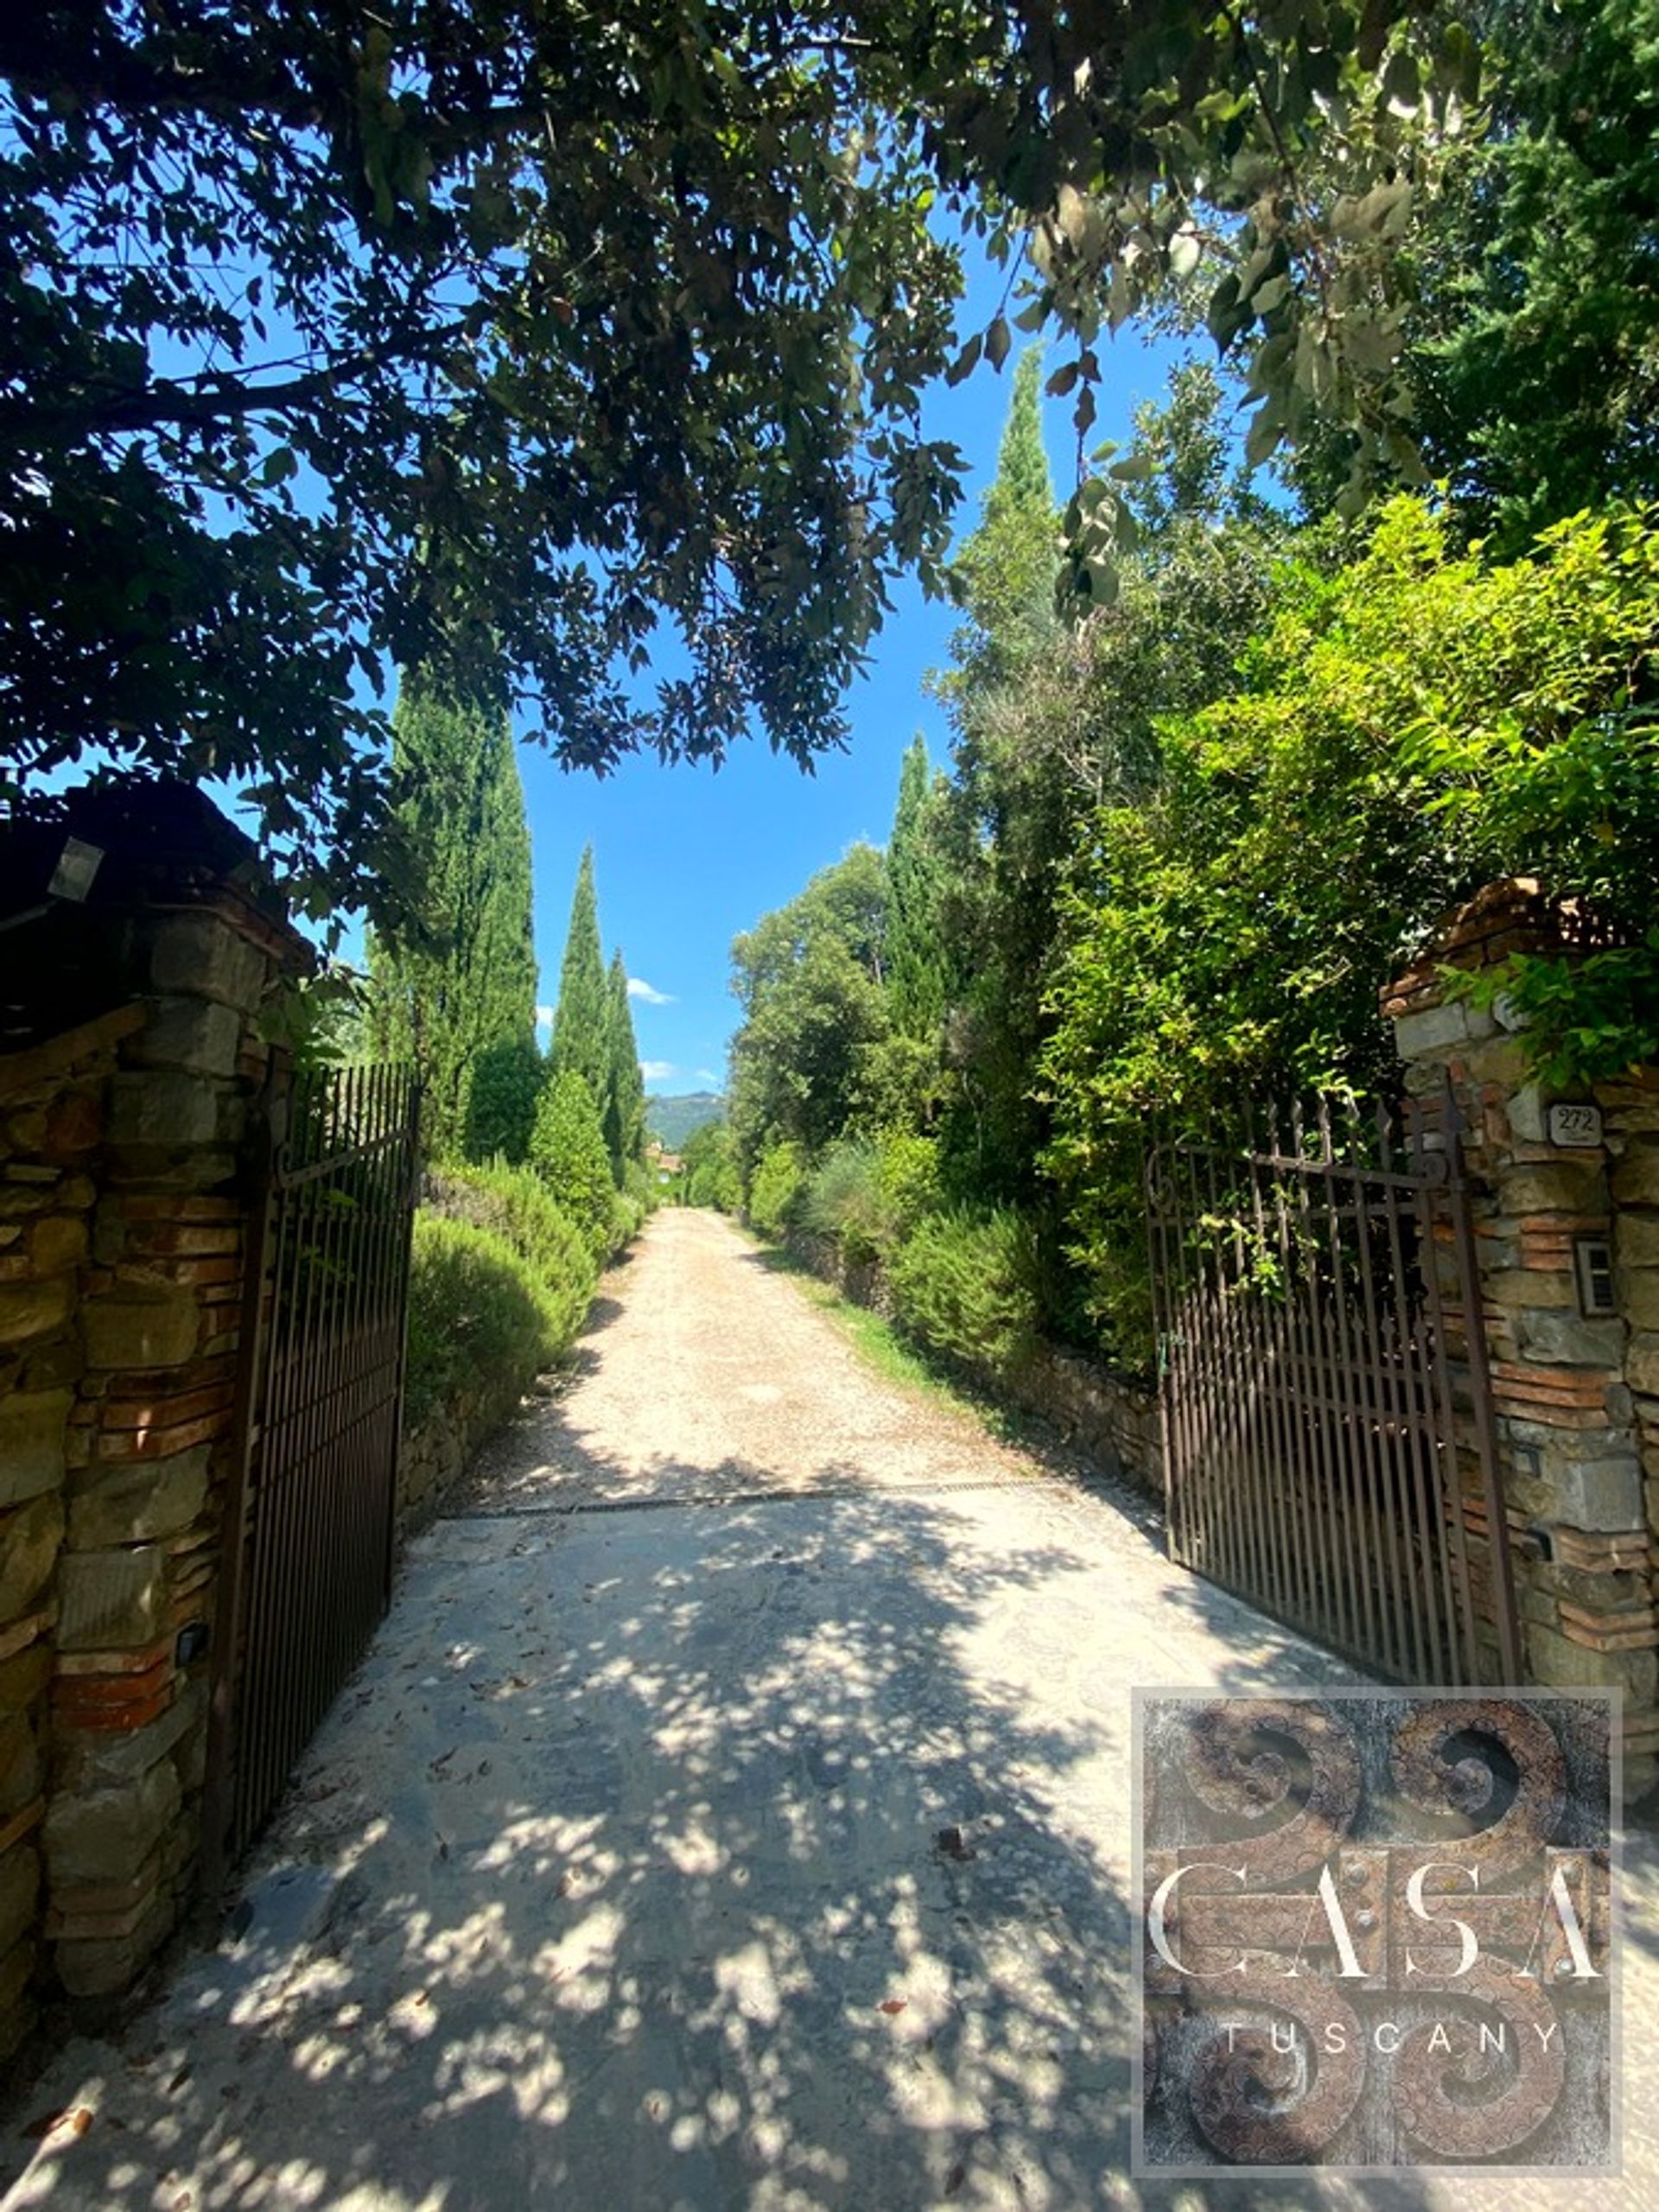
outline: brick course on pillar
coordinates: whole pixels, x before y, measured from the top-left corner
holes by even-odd
[[[0,2051],[9,2055],[27,2037],[42,1998],[105,1996],[129,1985],[177,1921],[192,1892],[206,1738],[207,1641],[217,1584],[220,1517],[233,1426],[249,1182],[246,1145],[251,1102],[265,1080],[268,1049],[257,1034],[261,1006],[302,955],[288,927],[232,886],[194,873],[175,907],[156,883],[79,926],[107,926],[111,988],[122,1001],[61,1034],[0,1057]]]
[[[1519,952],[1571,954],[1578,932],[1572,912],[1553,905],[1527,880],[1492,885],[1443,923],[1413,967],[1382,994],[1411,1091],[1428,1102],[1449,1076],[1466,1126],[1465,1156],[1474,1192],[1484,1316],[1528,1679],[1557,1686],[1616,1684],[1625,1692],[1626,1792],[1637,1794],[1659,1773],[1659,1624],[1656,1618],[1656,1527],[1659,1527],[1659,1073],[1636,1071],[1622,1083],[1549,1089],[1529,1071],[1523,1034],[1505,1026],[1503,1000],[1485,1011],[1447,989],[1446,969],[1478,973]],[[1603,1253],[1613,1262],[1607,1293],[1596,1291]]]

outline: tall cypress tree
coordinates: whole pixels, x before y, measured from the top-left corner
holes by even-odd
[[[947,965],[940,922],[940,861],[935,821],[938,803],[929,771],[925,740],[918,734],[905,754],[893,827],[887,850],[887,963],[891,1006],[896,1025],[909,1037],[929,1040],[935,1035],[945,1008]]]
[[[620,947],[615,952],[607,981],[609,1024],[610,1064],[604,1115],[605,1135],[619,1188],[624,1185],[627,1166],[642,1159],[645,1115],[644,1085],[630,1004],[626,967]]]
[[[1033,346],[1022,355],[1017,365],[994,480],[983,500],[979,523],[952,564],[964,591],[969,620],[951,640],[958,672],[944,680],[946,695],[1006,682],[1052,645],[1058,628],[1054,588],[1059,563],[1058,513],[1043,436],[1040,349]]]
[[[955,727],[951,846],[957,858],[949,893],[957,956],[952,997],[960,997],[963,1090],[948,1136],[979,1192],[1026,1204],[1038,1193],[1033,1162],[1047,1135],[1044,1108],[1034,1095],[1036,1065],[1043,1037],[1042,981],[1055,938],[1059,869],[1072,842],[1076,796],[1032,737],[1032,704],[1058,661],[1061,636],[1053,596],[1059,557],[1058,519],[1042,434],[1039,354],[1032,348],[1019,361],[996,471],[977,525],[954,563],[968,617],[951,639],[955,668],[937,684]]]
[[[608,1093],[613,1057],[610,997],[603,960],[598,922],[592,847],[584,849],[578,872],[563,957],[549,1058],[549,1073],[553,1078],[568,1072],[580,1074],[587,1083],[601,1115]]]
[[[535,1098],[537,964],[533,948],[530,836],[510,728],[505,716],[452,703],[414,680],[404,679],[394,718],[397,849],[404,885],[403,918],[371,939],[372,1038],[383,1057],[414,1062],[422,1077],[423,1130],[428,1150],[437,1156],[500,1147],[522,1156]],[[481,1091],[515,1065],[523,1079],[495,1086],[505,1097],[486,1102]],[[495,1127],[481,1133],[478,1109]]]

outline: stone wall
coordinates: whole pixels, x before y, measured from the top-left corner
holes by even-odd
[[[1486,1012],[1446,991],[1445,969],[1479,972],[1517,952],[1571,950],[1575,923],[1524,880],[1493,885],[1442,924],[1415,964],[1382,995],[1412,1090],[1430,1112],[1448,1076],[1465,1127],[1465,1155],[1473,1189],[1485,1338],[1527,1678],[1559,1686],[1616,1684],[1625,1691],[1627,1785],[1638,1791],[1659,1770],[1659,1623],[1655,1611],[1655,1530],[1659,1522],[1659,1076],[1649,1071],[1618,1084],[1552,1090],[1529,1075],[1522,1037],[1504,1026],[1503,1001]]]
[[[1163,1476],[1160,1426],[1155,1394],[1081,1352],[1046,1344],[1039,1345],[1011,1371],[975,1371],[968,1379],[997,1400],[1050,1423],[1071,1446],[1100,1469],[1162,1502]],[[893,1311],[890,1286],[879,1262],[846,1261],[836,1238],[797,1231],[788,1238],[788,1249],[797,1260],[852,1301],[891,1318]]]
[[[232,1446],[247,1196],[245,1141],[250,1100],[268,1073],[255,1019],[267,992],[301,954],[288,930],[230,887],[192,883],[178,903],[115,901],[77,929],[105,931],[110,1008],[64,1033],[0,1056],[0,2050],[17,2049],[44,1995],[102,1996],[127,1986],[175,1923],[191,1890],[199,1840],[212,1630],[224,1491]]]

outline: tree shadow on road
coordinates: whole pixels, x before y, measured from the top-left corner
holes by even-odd
[[[1058,1541],[999,1549],[974,1536],[947,1500],[888,1493],[699,1512],[442,1522],[415,1547],[390,1620],[308,1755],[249,1880],[254,1921],[238,1949],[185,1956],[118,2050],[80,2044],[65,2054],[34,2104],[91,2113],[35,2147],[8,2133],[13,2159],[35,2155],[12,2201],[134,2211],[157,2206],[646,2209],[950,2206],[1237,2205],[1236,2186],[1128,2182],[1131,2016],[1123,1808],[1128,1748],[1116,1707],[1090,1699],[1076,1554]],[[1253,2208],[1346,2202],[1313,2182],[1253,2182]],[[316,1905],[297,1942],[273,1903],[297,1885]],[[1368,2190],[1364,2202],[1403,2209],[1426,2201],[1410,2179]]]

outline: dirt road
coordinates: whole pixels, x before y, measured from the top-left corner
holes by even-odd
[[[213,2207],[352,2207],[352,2212],[772,2212],[1173,2205],[1567,2206],[1583,2183],[1417,2179],[1144,2186],[1128,2179],[1129,1688],[1135,1684],[1309,1687],[1347,1679],[1340,1666],[1166,1562],[1136,1510],[1056,1480],[936,1402],[870,1378],[826,1318],[718,1220],[668,1213],[606,1289],[574,1388],[525,1421],[407,1558],[388,1621],[317,1738],[248,1877],[245,1929],[213,1952],[183,1950],[118,2040],[73,2044],[4,2127],[12,2205],[186,2212]],[[1597,2193],[1610,2212],[1654,2202],[1651,2091],[1631,2094],[1630,2177]],[[1643,1952],[1634,1998],[1652,2020],[1653,1975]],[[31,2137],[24,2122],[85,2113]]]
[[[979,1424],[915,1393],[873,1387],[868,1368],[765,1251],[715,1214],[671,1211],[658,1216],[632,1255],[604,1283],[578,1356],[579,1382],[545,1409],[516,1423],[484,1456],[457,1509],[567,1509],[601,1501],[688,1501],[789,1491],[938,1485],[961,1479],[1030,1479],[1029,1460],[988,1440]]]

